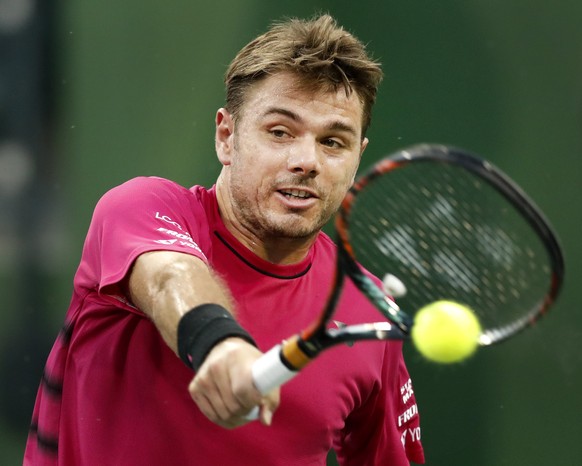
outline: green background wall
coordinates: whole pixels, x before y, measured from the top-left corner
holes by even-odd
[[[375,111],[364,166],[392,150],[418,142],[441,142],[468,148],[490,159],[516,179],[546,212],[561,236],[566,254],[567,284],[557,306],[542,324],[511,342],[483,351],[467,363],[452,367],[437,367],[425,362],[408,347],[407,356],[420,408],[428,466],[573,465],[581,463],[582,318],[576,288],[582,284],[582,247],[579,243],[582,221],[582,3],[578,0],[408,0],[312,1],[279,2],[271,0],[204,2],[188,0],[56,1],[54,96],[56,111],[52,127],[48,195],[56,200],[38,240],[45,245],[32,289],[30,279],[0,256],[0,353],[14,364],[2,364],[3,397],[0,414],[0,464],[19,464],[40,370],[68,304],[72,278],[93,207],[102,192],[136,175],[160,175],[187,185],[211,183],[219,169],[213,150],[213,117],[223,101],[222,76],[230,59],[242,45],[283,15],[306,16],[326,10],[369,45],[375,56],[383,62],[386,75]],[[21,310],[22,293],[34,293],[34,307],[27,314],[42,324],[42,338],[33,345],[26,344],[27,332]],[[8,410],[11,405],[20,407],[17,413]]]

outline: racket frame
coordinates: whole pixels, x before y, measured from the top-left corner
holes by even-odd
[[[359,192],[376,178],[411,163],[433,162],[450,164],[462,167],[485,181],[506,199],[519,212],[541,239],[549,256],[552,271],[548,289],[543,298],[519,318],[505,325],[484,330],[479,339],[480,346],[488,346],[502,342],[536,323],[545,314],[558,297],[563,281],[565,268],[563,254],[557,236],[546,217],[527,194],[512,180],[493,164],[467,151],[453,147],[440,144],[419,144],[395,153],[381,160],[360,176],[350,189],[344,200],[336,218],[336,228],[339,246],[350,258],[349,262],[357,264],[357,260],[350,242],[349,229],[350,212],[355,204]],[[391,320],[394,312],[408,323],[408,316],[392,307],[392,313],[381,310],[384,315]],[[367,293],[367,286],[363,291],[377,307],[378,299],[370,296],[373,292]],[[409,326],[405,323],[402,327],[405,334],[409,334]]]

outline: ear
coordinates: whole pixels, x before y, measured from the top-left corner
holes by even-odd
[[[219,160],[223,166],[230,165],[234,144],[234,122],[231,114],[225,108],[221,108],[216,112],[215,125],[215,149]]]
[[[368,138],[364,137],[364,138],[361,145],[360,154],[360,161],[363,154],[363,153],[367,146],[369,142]]]
[[[358,163],[354,172],[351,183],[353,184],[354,183],[358,168],[362,158],[362,156],[369,142],[370,141],[366,138],[365,137],[362,141],[359,156]]]

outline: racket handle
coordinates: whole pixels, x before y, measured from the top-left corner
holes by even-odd
[[[252,373],[253,381],[257,389],[264,395],[288,381],[299,372],[290,370],[282,361],[281,350],[281,345],[277,345],[257,359],[252,367]],[[259,418],[259,407],[255,406],[250,412],[245,415],[245,419],[254,420]]]

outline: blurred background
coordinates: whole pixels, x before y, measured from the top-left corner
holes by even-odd
[[[363,167],[391,151],[420,141],[459,145],[485,156],[517,180],[547,214],[562,239],[566,255],[566,286],[557,305],[538,327],[501,346],[484,350],[465,364],[441,368],[425,362],[409,347],[406,354],[421,412],[423,441],[429,466],[580,465],[582,424],[582,316],[576,290],[582,283],[582,207],[582,3],[578,0],[399,0],[321,1],[223,0],[219,3],[184,0],[65,1],[53,0],[0,0],[0,465],[19,465],[43,363],[63,320],[70,296],[72,279],[95,202],[104,191],[136,175],[160,175],[187,185],[212,183],[220,167],[214,156],[213,131],[214,111],[223,104],[223,73],[237,50],[281,16],[311,16],[318,11],[330,12],[341,24],[365,42],[384,66],[386,77],[379,95]]]

